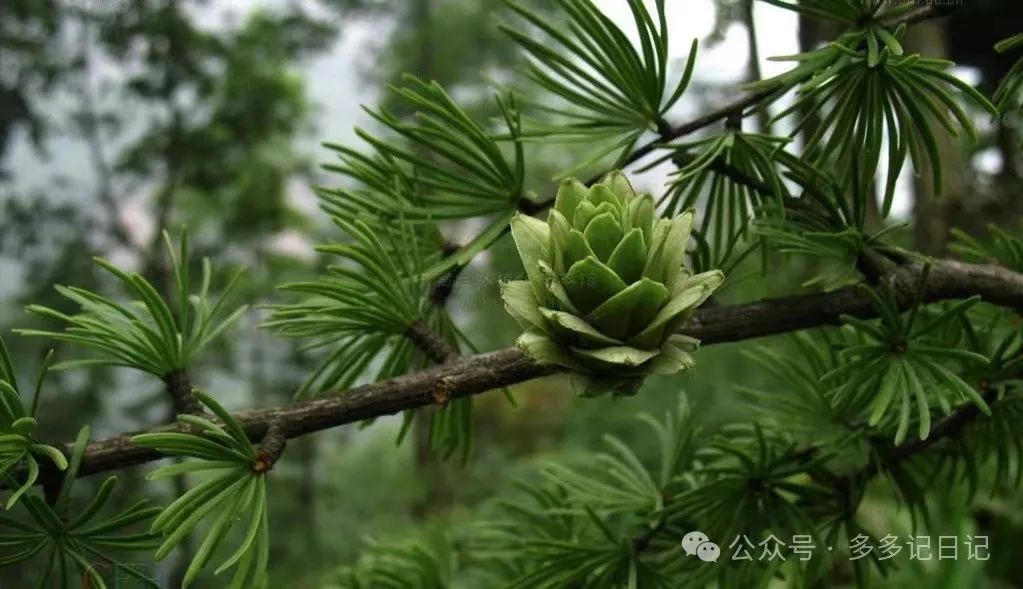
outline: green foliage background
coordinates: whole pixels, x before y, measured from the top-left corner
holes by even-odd
[[[67,283],[94,293],[117,293],[117,280],[148,293],[134,278],[100,273],[90,258],[128,251],[154,292],[182,304],[181,269],[201,277],[207,255],[213,301],[239,266],[247,269],[229,304],[263,304],[276,284],[308,291],[313,270],[358,257],[359,251],[322,248],[310,262],[271,248],[270,234],[295,230],[317,244],[364,232],[365,254],[390,254],[395,243],[417,244],[406,265],[442,276],[452,262],[489,245],[486,261],[460,270],[445,314],[426,305],[426,286],[412,283],[403,304],[378,308],[397,317],[392,334],[356,344],[366,362],[311,382],[323,355],[257,328],[287,317],[288,306],[246,314],[221,337],[202,340],[190,378],[231,409],[286,403],[297,390],[309,394],[426,365],[426,361],[400,342],[403,321],[421,319],[464,349],[496,350],[520,333],[502,307],[495,278],[521,277],[521,265],[509,237],[465,218],[483,217],[499,229],[516,204],[553,197],[553,175],[581,164],[580,175],[621,164],[644,133],[664,129],[672,91],[658,92],[659,77],[606,68],[599,86],[634,83],[647,93],[605,96],[559,124],[532,119],[536,106],[563,109],[541,67],[522,70],[523,52],[494,23],[523,28],[503,2],[458,0],[333,1],[251,12],[224,29],[203,26],[200,3],[151,0],[104,4],[16,1],[0,17],[4,47],[2,156],[18,132],[46,147],[48,137],[66,136],[85,145],[98,180],[94,188],[54,185],[17,195],[5,185],[0,224],[1,259],[18,259],[26,277],[14,296],[0,300],[0,323],[21,383],[29,382],[51,341],[8,334],[11,328],[59,331],[64,325],[20,312],[29,302],[48,315],[78,313],[74,298],[51,288]],[[271,587],[502,587],[518,570],[497,579],[488,563],[523,552],[517,541],[550,533],[557,517],[527,518],[546,500],[580,531],[579,542],[614,561],[620,539],[663,517],[650,506],[662,500],[671,479],[660,466],[665,452],[704,452],[703,464],[727,463],[729,448],[714,437],[722,433],[747,450],[765,445],[755,431],[728,428],[755,415],[811,443],[842,441],[843,416],[815,411],[813,388],[796,390],[778,366],[809,348],[826,357],[825,336],[846,362],[881,355],[910,330],[896,320],[795,339],[721,345],[699,351],[696,370],[673,378],[651,377],[636,398],[574,398],[559,378],[526,383],[503,395],[483,396],[432,422],[408,416],[292,440],[266,484],[272,540],[267,548]],[[840,203],[830,218],[764,215],[749,233],[724,210],[704,216],[690,264],[695,271],[727,267],[730,285],[715,301],[724,304],[844,284],[861,275],[855,256],[865,245],[886,255],[912,248],[998,263],[1021,272],[1019,113],[995,128],[973,88],[950,86],[968,110],[948,121],[953,129],[982,128],[974,147],[916,134],[900,152],[903,160],[948,159],[948,152],[1001,151],[1003,170],[986,174],[961,157],[971,188],[992,196],[941,212],[944,222],[962,227],[952,243],[928,243],[881,220],[887,198],[871,198],[865,178],[839,178],[838,186],[856,185],[856,198],[815,177],[800,161],[779,160],[785,179],[761,164],[778,142],[738,128],[712,128],[671,154],[681,170],[670,186],[678,212],[717,194],[751,213],[772,203],[755,190],[738,189],[730,169],[788,196],[794,184],[815,184],[817,201]],[[1013,586],[1022,584],[1013,549],[1023,544],[1023,516],[1017,402],[952,453],[1005,455],[1006,466],[992,465],[939,489],[912,490],[905,480],[871,482],[861,507],[865,528],[907,536],[928,505],[923,534],[989,535],[991,561],[902,562],[887,578],[859,577],[867,586]],[[410,117],[427,102],[446,126],[485,145],[491,133],[523,136],[525,154],[504,148],[488,155],[500,173],[469,175],[487,195],[466,208],[427,195],[400,211],[385,198],[375,205],[405,220],[447,218],[446,236],[425,225],[386,236],[344,221],[339,229],[288,199],[294,181],[317,185],[329,211],[346,216],[359,209],[359,185],[315,170],[319,160],[362,180],[373,169],[384,182],[365,195],[387,195],[387,181],[450,188],[448,176],[410,173],[438,162]],[[40,440],[69,442],[87,420],[95,437],[166,421],[171,413],[161,381],[100,362],[72,372],[49,373],[41,399]],[[319,137],[301,66],[330,48],[353,21],[390,24],[390,32],[367,60],[366,85],[402,85],[404,92],[382,92],[361,141],[345,142],[340,165],[333,151],[306,153],[299,142]],[[973,377],[969,353],[991,358],[1020,331],[1019,317],[976,303],[973,308],[922,307],[916,326],[937,320],[927,345],[961,351],[963,375]],[[74,502],[109,496],[104,518],[129,509],[143,495],[164,506],[185,493],[181,476],[145,483],[146,467],[119,472],[119,485],[88,477],[75,483]],[[191,254],[169,264],[158,232],[137,244],[113,213],[130,194],[139,194],[158,228],[189,227]],[[734,511],[727,479],[708,498],[690,490],[657,540],[668,555],[692,521]],[[565,546],[536,544],[530,557],[508,560],[540,574],[518,578],[519,586],[575,586]],[[899,443],[925,426],[856,392],[879,385],[853,380],[840,410],[876,414],[887,442]],[[207,535],[199,534],[158,566],[146,551],[126,558],[175,587]],[[964,63],[981,68],[983,94],[989,77],[1006,82],[994,99],[1003,110],[1018,91],[1019,68],[972,61],[963,46]],[[522,2],[523,6],[547,41],[568,25],[552,3]],[[5,585],[33,586],[47,564],[34,561],[3,569]],[[856,150],[854,134],[834,134],[812,159],[819,164]],[[627,559],[590,582],[597,587],[628,585],[630,573]],[[961,403],[959,382],[938,376],[925,384],[946,402]],[[690,82],[682,67],[664,63],[662,77],[690,83],[684,99],[719,91]],[[287,335],[318,336],[337,346],[337,333],[369,331],[355,320],[330,331],[298,329]],[[744,18],[743,1],[720,0],[718,30]],[[829,461],[861,467],[867,458],[860,438]],[[830,571],[829,585],[853,584],[864,571],[841,562]],[[831,46],[795,63],[815,69],[846,54]],[[225,537],[222,560],[247,538],[246,519]],[[643,415],[673,420],[677,436],[659,437]],[[944,84],[936,62],[893,64],[921,70],[915,73]],[[848,112],[834,108],[811,125],[843,128]],[[863,135],[875,165],[882,148],[871,122]],[[767,478],[788,479],[787,464],[757,464]],[[205,569],[194,586],[224,587],[228,580]],[[535,493],[553,480],[569,486],[568,498]],[[183,348],[152,372],[161,377],[190,354]],[[748,587],[757,572],[738,570],[724,582]],[[765,82],[767,90],[807,82],[797,66],[795,78]],[[957,318],[964,314],[988,328],[979,340]],[[443,257],[455,234],[465,236],[461,257]],[[863,119],[893,125],[865,99]],[[120,72],[105,89],[95,82],[103,66]],[[138,537],[116,548],[154,548],[153,538]],[[681,553],[662,570],[688,575]],[[606,480],[619,467],[637,487]],[[549,42],[524,48],[541,57],[558,44]],[[615,62],[615,45],[597,38],[605,58]],[[74,97],[65,108],[46,107],[54,95]],[[75,358],[82,348],[60,346],[58,360]],[[787,247],[768,252],[763,241],[775,238]],[[272,303],[295,303],[294,295],[270,295]],[[60,149],[51,149],[50,166],[60,171]],[[964,8],[961,24],[986,8]],[[54,525],[38,502],[39,525]],[[439,83],[433,86],[406,80],[404,73]],[[942,100],[929,85],[923,103]],[[488,76],[503,82],[495,100]],[[899,42],[879,36],[870,49]],[[915,225],[933,222],[920,207]],[[927,198],[927,186],[914,187],[918,201]],[[976,42],[990,47],[1009,34]],[[749,521],[773,515],[751,509]],[[931,370],[925,353],[916,369]],[[825,492],[807,498],[826,505]]]

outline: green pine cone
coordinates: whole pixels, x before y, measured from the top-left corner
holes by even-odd
[[[594,378],[599,387],[620,393],[634,391],[642,378],[651,373],[672,374],[688,368],[694,362],[689,354],[698,341],[676,333],[697,307],[713,293],[725,279],[719,270],[692,276],[683,270],[683,257],[694,217],[690,210],[672,219],[659,218],[650,194],[637,195],[625,175],[615,171],[590,189],[574,178],[563,182],[546,223],[526,215],[516,215],[511,224],[512,234],[529,280],[502,283],[502,294],[507,310],[525,330],[517,345],[538,362],[561,366]]]

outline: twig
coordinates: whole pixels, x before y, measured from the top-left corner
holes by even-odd
[[[961,407],[938,422],[931,430],[927,438],[923,439],[912,439],[881,454],[851,478],[858,480],[868,479],[900,464],[924,452],[933,447],[942,440],[958,437],[964,428],[981,415],[980,409],[972,402]],[[994,390],[988,389],[981,392],[982,397],[990,405],[995,403],[997,399]]]
[[[261,442],[257,459],[252,468],[253,472],[262,473],[271,470],[284,451],[287,442],[288,441],[278,422],[271,422]]]

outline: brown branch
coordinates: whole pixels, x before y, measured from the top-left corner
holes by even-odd
[[[702,309],[686,329],[686,333],[709,343],[741,340],[798,330],[838,322],[839,316],[844,314],[862,318],[876,316],[875,311],[869,300],[854,287],[846,287],[834,291],[766,300],[745,304]],[[948,260],[934,260],[927,282],[924,300],[928,302],[944,299],[965,298],[980,294],[987,302],[1023,310],[1023,275],[998,266],[971,264]],[[900,307],[905,308],[912,304],[922,265],[918,263],[912,263],[898,268],[885,279],[891,283]]]
[[[555,373],[554,369],[538,365],[514,347],[493,352],[457,358],[445,364],[384,381],[363,385],[326,397],[273,408],[248,410],[235,414],[254,441],[262,440],[271,422],[276,422],[287,439],[334,427],[437,403],[437,397],[455,398],[478,394]],[[835,291],[700,309],[683,332],[709,345],[744,340],[837,323],[843,313],[863,318],[877,315],[869,299],[853,286]],[[1023,275],[997,266],[968,264],[938,259],[933,263],[923,298],[925,302],[980,295],[989,302],[1009,306],[1023,306]],[[132,445],[130,433],[89,443],[79,474],[84,475],[117,469],[162,458],[154,451]],[[922,267],[918,262],[899,267],[888,277],[899,305],[905,309],[913,303],[915,289]],[[174,430],[178,426],[170,425],[150,431]]]
[[[478,394],[498,387],[521,382],[554,372],[531,361],[515,348],[507,348],[499,351],[462,358],[452,363],[416,372],[396,378],[352,388],[334,396],[301,402],[274,408],[249,410],[235,414],[252,440],[259,441],[264,437],[271,422],[276,421],[288,439],[309,433],[436,403],[434,396],[441,388],[453,397]],[[88,446],[79,475],[83,475],[112,470],[161,458],[160,453],[136,446],[130,440],[138,431],[92,442]],[[178,431],[178,425],[169,425],[146,431]]]
[[[665,143],[679,139],[716,123],[738,116],[747,116],[743,112],[775,94],[776,90],[772,89],[744,96],[718,109],[679,125],[666,128],[660,131],[657,138],[641,146],[631,153],[622,163],[622,167],[636,162],[643,158]],[[590,185],[599,181],[606,173],[601,173],[589,179],[585,184]],[[530,203],[533,208],[537,207],[541,210],[553,203],[553,201],[542,203]]]

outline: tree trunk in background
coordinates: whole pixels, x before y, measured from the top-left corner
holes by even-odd
[[[963,200],[970,189],[969,164],[961,142],[952,136],[939,125],[933,125],[934,133],[938,144],[943,176],[942,191],[938,191],[932,180],[932,170],[929,164],[924,164],[913,179],[914,197],[913,215],[914,223],[914,239],[917,249],[926,254],[939,255],[946,251],[953,220],[957,220],[964,213]],[[949,58],[949,51],[945,31],[947,19],[925,21],[908,29],[903,43],[908,53],[916,53],[935,58]]]
[[[763,76],[760,65],[760,53],[757,38],[757,31],[754,16],[754,0],[745,0],[742,9],[742,20],[747,32],[748,59],[747,64],[747,79],[752,82],[761,80]],[[762,109],[757,112],[758,133],[771,134],[771,114],[769,109]]]
[[[423,520],[443,505],[451,501],[451,495],[445,482],[445,470],[443,462],[432,452],[430,440],[432,416],[437,409],[433,407],[424,407],[416,411],[413,418],[412,436],[414,468],[417,474],[415,479],[423,485],[422,493],[411,506],[411,516],[417,520]],[[418,51],[416,70],[411,73],[429,82],[433,76],[434,66],[434,44],[432,22],[431,0],[412,0],[408,25],[416,30],[416,44]]]
[[[172,123],[164,154],[166,174],[165,183],[157,193],[155,206],[154,233],[148,245],[142,252],[143,274],[151,280],[155,289],[167,300],[171,300],[174,281],[169,263],[164,256],[161,246],[162,241],[161,232],[166,229],[173,212],[179,183],[179,156],[176,152],[183,125],[183,116],[176,102],[176,97],[180,84],[174,67],[167,67],[161,98],[167,107]],[[177,546],[170,574],[170,586],[181,586],[194,551],[193,538],[190,534]],[[188,475],[183,474],[173,477],[173,492],[175,497],[180,497],[189,490]],[[178,29],[172,27],[167,32],[166,41],[171,48],[184,42],[180,37]],[[169,9],[173,11],[180,10],[177,0],[169,0]],[[176,421],[176,414],[172,407],[170,422]]]

